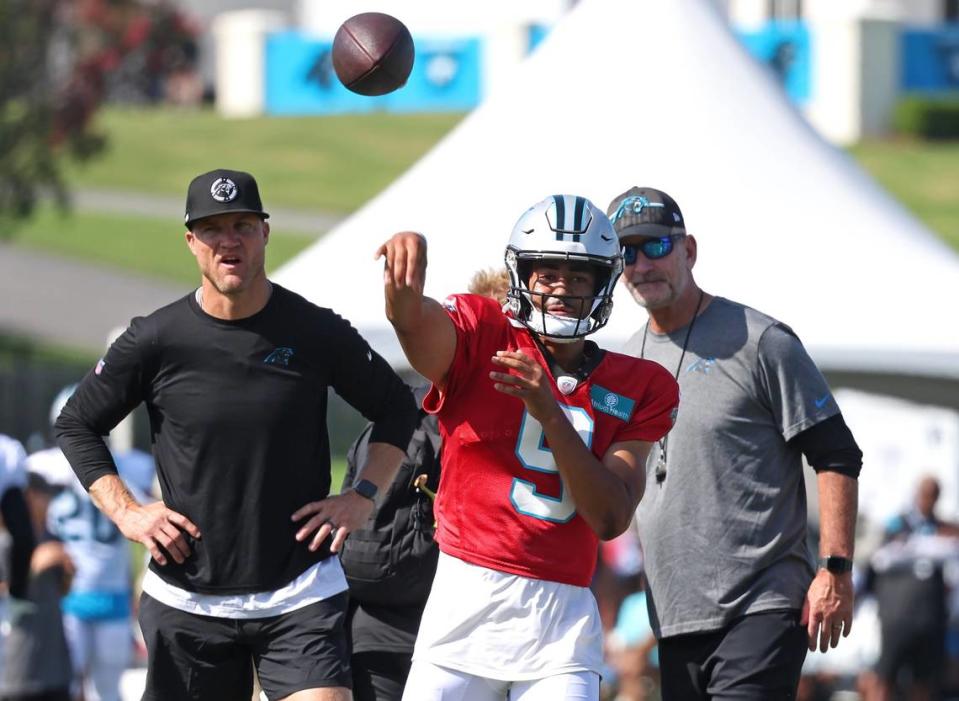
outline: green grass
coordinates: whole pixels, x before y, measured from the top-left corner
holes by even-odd
[[[45,207],[17,233],[16,242],[20,245],[127,270],[153,277],[190,284],[198,282],[199,274],[185,241],[183,226],[174,221],[120,215],[79,212],[64,216],[52,207]],[[275,269],[312,243],[311,239],[274,230],[271,234],[267,252],[267,270]]]
[[[928,142],[896,140],[864,142],[850,149],[851,154],[883,187],[930,228],[937,233],[955,249],[959,250],[959,153],[959,142]]]
[[[422,115],[374,114],[324,117],[221,119],[213,110],[139,109],[109,109],[100,112],[95,126],[109,138],[107,153],[87,164],[71,167],[67,177],[72,186],[108,188],[183,196],[189,181],[198,174],[221,166],[255,173],[266,205],[309,208],[340,213],[351,212],[387,186],[420,157],[462,118],[462,114]]]
[[[393,115],[383,114],[301,118],[220,119],[211,111],[113,109],[101,111],[97,124],[109,135],[110,147],[106,154],[88,165],[70,168],[69,181],[72,187],[126,190],[182,197],[190,177],[218,165],[251,170],[261,182],[266,206],[300,207],[346,213],[353,210],[388,185],[453,127],[463,115]],[[177,222],[127,216],[80,212],[65,220],[50,209],[44,209],[15,236],[16,243],[174,281],[193,283],[197,276]],[[871,141],[850,149],[851,154],[876,180],[929,227],[959,251],[959,143],[903,141]],[[310,244],[307,239],[274,231],[267,256],[268,268],[274,269]]]
[[[84,372],[95,363],[99,355],[86,349],[67,346],[46,341],[42,341],[7,332],[0,332],[0,371],[13,369],[29,363],[40,365],[70,366],[77,368],[78,373]]]

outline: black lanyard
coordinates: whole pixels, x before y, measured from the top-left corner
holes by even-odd
[[[691,335],[695,323],[704,297],[704,291],[701,289],[694,314],[688,326],[683,344],[680,358],[675,371],[674,378],[678,384],[678,378],[681,371],[682,365]],[[659,459],[656,466],[655,473],[656,483],[661,485],[666,477],[666,464],[667,450],[669,434],[658,441],[660,452]],[[648,333],[649,321],[644,328],[644,333],[642,342],[640,359],[645,359],[645,349]]]

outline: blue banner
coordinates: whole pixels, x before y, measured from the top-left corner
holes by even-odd
[[[308,115],[381,111],[416,112],[469,111],[481,100],[481,77],[482,43],[478,36],[448,39],[414,38],[416,54],[413,69],[406,85],[393,93],[376,97],[361,96],[351,92],[339,83],[332,66],[331,51],[332,41],[290,31],[270,35],[266,40],[265,97],[265,110],[270,115]]]
[[[923,91],[927,92],[952,91],[959,89],[959,25],[951,24],[933,28],[911,28],[903,31],[901,37],[901,49],[902,65],[900,86],[903,91]]]
[[[811,58],[811,41],[808,29],[802,22],[791,22],[778,21],[769,23],[759,31],[746,32],[742,31],[737,32],[737,36],[748,52],[771,69],[793,103],[802,104],[808,101],[812,95]]]

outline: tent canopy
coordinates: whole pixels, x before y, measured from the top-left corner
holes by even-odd
[[[959,314],[945,312],[948,304],[959,298],[959,257],[862,173],[846,155],[824,142],[792,107],[770,74],[744,52],[718,12],[705,0],[581,0],[515,74],[405,175],[277,273],[277,281],[348,318],[387,359],[399,368],[407,364],[383,312],[382,268],[372,257],[375,249],[395,231],[422,231],[429,241],[428,294],[438,298],[464,290],[475,269],[500,265],[512,224],[527,207],[554,192],[586,195],[600,207],[634,184],[667,190],[682,206],[688,229],[699,241],[696,280],[708,291],[745,303],[789,323],[823,367],[840,371],[915,374],[959,378]],[[646,314],[620,285],[610,324],[596,336],[601,344],[614,349],[645,322]]]

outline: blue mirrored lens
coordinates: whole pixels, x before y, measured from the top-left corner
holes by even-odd
[[[659,259],[669,254],[672,250],[673,244],[671,237],[665,237],[660,239],[652,239],[643,242],[642,249],[647,258],[652,259]]]
[[[635,263],[640,250],[649,259],[654,260],[662,258],[668,255],[671,251],[673,247],[673,239],[670,235],[662,238],[648,239],[639,244],[625,244],[623,248],[624,264],[631,265]]]

